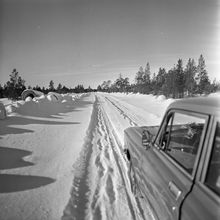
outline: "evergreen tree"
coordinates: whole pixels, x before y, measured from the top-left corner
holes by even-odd
[[[144,73],[142,65],[139,69],[140,70],[136,73],[135,80],[136,84],[139,85],[144,84]]]
[[[108,81],[104,81],[101,85],[101,90],[106,92],[110,92],[111,82],[111,80],[106,80]]]
[[[116,79],[115,84],[117,91],[118,92],[126,92],[128,91],[129,83],[129,79],[127,77],[125,78],[122,77],[122,73],[121,75],[120,73],[119,78]]]
[[[78,85],[74,88],[74,92],[77,93],[84,93],[85,91],[84,86],[79,84],[80,85]]]
[[[154,90],[156,94],[163,94],[164,90],[163,92],[165,85],[166,70],[163,68],[159,68],[159,70],[157,76],[155,78],[155,85]]]
[[[97,87],[97,91],[102,91],[102,89],[101,85],[98,85]]]
[[[148,61],[147,64],[145,68],[145,71],[143,77],[144,83],[148,85],[150,84],[150,76],[151,74],[150,69],[150,65]]]
[[[143,93],[147,94],[150,93],[151,89],[151,81],[150,77],[151,73],[150,70],[150,66],[149,61],[146,66],[145,71],[143,77],[144,84]]]
[[[156,83],[157,79],[156,81],[156,75],[154,72],[150,83],[150,85],[152,94],[156,95],[158,92],[157,93],[157,88],[155,87],[157,87]]]
[[[1,85],[0,83],[0,98],[3,98],[4,96],[4,89]]]
[[[59,83],[56,90],[57,90],[58,93],[62,93],[62,87],[61,83]]]
[[[138,92],[143,93],[144,91],[144,86],[143,86],[145,81],[144,78],[144,74],[145,74],[143,70],[143,69],[142,65],[139,69],[139,70],[136,74],[135,78],[136,90],[135,88],[136,92]]]
[[[35,85],[37,86],[33,87],[33,90],[39,91],[43,91],[42,90],[40,87],[41,86]]]
[[[87,87],[86,92],[92,92],[93,90],[89,85],[88,88]]]
[[[50,92],[55,91],[54,84],[53,80],[52,79],[49,83],[49,90]]]
[[[185,86],[186,95],[189,96],[193,96],[193,95],[195,92],[196,88],[196,84],[195,77],[197,69],[194,59],[189,58],[189,59],[184,72],[185,84],[184,88]]]
[[[22,91],[26,89],[25,84],[25,80],[22,79],[19,75],[18,71],[15,69],[13,69],[12,73],[10,75],[10,79],[6,84],[5,88],[6,92],[6,96],[11,99],[15,100],[19,98],[22,92]]]
[[[212,83],[210,83],[209,91],[210,93],[214,93],[220,90],[220,82],[217,82],[215,78]]]
[[[183,64],[181,59],[179,59],[176,67],[175,74],[175,89],[174,89],[176,94],[175,96],[179,98],[183,98],[184,96],[184,79]]]
[[[165,84],[162,88],[163,92],[166,97],[169,97],[171,95],[172,98],[176,98],[176,83],[175,85],[176,79],[176,68],[174,67],[173,69],[169,70],[165,77]]]
[[[198,71],[197,80],[198,81],[197,88],[197,92],[200,94],[205,93],[209,93],[210,91],[210,83],[209,79],[208,74],[205,68],[206,67],[205,64],[205,60],[201,54],[198,61],[197,73]]]
[[[62,93],[74,92],[73,89],[70,89],[65,86],[63,86],[62,89]]]

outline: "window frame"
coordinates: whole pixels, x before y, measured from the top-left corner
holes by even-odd
[[[205,182],[207,175],[210,161],[212,152],[214,145],[215,139],[215,135],[218,124],[218,122],[220,126],[220,120],[215,119],[212,115],[211,124],[210,122],[209,137],[210,137],[207,142],[203,154],[202,152],[202,157],[204,162],[200,164],[198,176],[197,179],[198,183],[203,190],[208,194],[212,196],[216,201],[219,201],[220,196],[209,187]]]
[[[188,176],[190,179],[194,179],[195,176],[198,168],[199,162],[201,155],[208,127],[209,123],[209,115],[193,111],[189,110],[179,109],[172,108],[174,109],[169,109],[166,113],[164,117],[157,135],[156,135],[153,146],[155,146],[157,150],[159,150],[172,164]],[[173,123],[174,114],[177,113],[183,114],[187,116],[191,116],[195,117],[204,118],[205,121],[203,131],[201,137],[200,144],[199,142],[198,151],[195,160],[192,173],[189,173],[184,167],[168,154],[166,153],[164,149],[162,149],[160,145],[159,147],[157,143],[156,145],[156,140],[157,140],[160,135],[161,137],[164,128],[164,124],[165,122],[167,126],[168,121],[166,120],[170,117],[172,117],[172,121]],[[170,135],[169,138],[167,139],[170,139]]]

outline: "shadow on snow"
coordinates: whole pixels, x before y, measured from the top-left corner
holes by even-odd
[[[49,177],[33,176],[18,175],[10,174],[0,174],[0,193],[6,193],[22,191],[36,188],[50,184],[56,181],[54,180],[56,179],[48,178]]]
[[[12,148],[0,147],[0,170],[7,169],[11,169],[21,167],[31,166],[34,165],[33,163],[25,161],[22,158],[28,155],[32,154],[32,152],[24,150],[16,149],[17,148]]]

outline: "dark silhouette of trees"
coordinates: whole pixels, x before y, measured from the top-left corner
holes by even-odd
[[[122,74],[120,74],[118,78],[116,80],[114,84],[115,84],[115,88],[117,92],[127,92],[127,90],[129,86],[129,79],[128,77],[124,78],[123,79]]]
[[[62,88],[63,88],[61,83],[59,83],[56,90],[57,93],[62,93]]]
[[[135,80],[135,92],[145,93],[144,92],[144,71],[142,66],[138,69],[140,70],[136,73]]]
[[[188,62],[184,68],[182,59],[178,59],[177,63],[174,67],[167,71],[164,68],[160,67],[157,74],[151,74],[149,61],[145,67],[145,71],[142,66],[141,66],[136,74],[134,79],[135,83],[133,84],[129,84],[129,78],[124,78],[120,75],[112,85],[110,80],[104,82],[97,87],[97,91],[112,92],[132,92],[145,94],[164,95],[167,97],[177,98],[190,97],[195,96],[199,94],[208,94],[220,90],[220,84],[214,80],[212,84],[209,79],[208,74],[205,68],[205,62],[204,58],[201,54],[198,61],[198,66],[193,59],[189,58]]]
[[[198,82],[197,89],[197,93],[201,94],[205,92],[206,93],[210,93],[210,82],[207,71],[206,72],[205,66],[206,68],[205,63],[205,61],[202,55],[200,55],[198,62],[197,72],[198,72],[197,78],[196,78]]]
[[[151,91],[151,78],[150,74],[151,76],[150,66],[149,62],[147,62],[144,73],[143,78],[144,83],[143,86],[143,90],[145,94],[149,94]]]
[[[3,98],[4,96],[4,89],[0,83],[0,98]]]
[[[189,58],[188,62],[187,63],[186,67],[184,71],[185,79],[185,83],[184,85],[186,96],[192,96],[196,91],[196,82],[195,78],[197,70],[197,69],[194,59]]]
[[[49,90],[50,92],[54,92],[55,90],[54,83],[52,79],[49,83]]]
[[[175,86],[174,84],[175,92],[175,97],[179,98],[183,98],[184,96],[184,76],[183,67],[183,63],[181,59],[179,59],[175,69],[175,75],[174,73],[175,81]]]
[[[152,86],[154,89],[154,93],[157,94],[164,94],[166,89],[165,88],[165,84],[166,76],[167,74],[165,69],[163,68],[159,68],[158,74],[157,75],[153,77],[153,82],[154,82]]]
[[[4,87],[4,92],[5,96],[9,98],[9,99],[16,100],[19,98],[22,92],[22,91],[26,89],[25,84],[25,80],[22,79],[19,75],[18,71],[15,69],[13,69],[12,73],[8,76],[10,76],[10,80],[6,82],[6,85]]]
[[[198,64],[197,66],[193,58],[189,58],[185,67],[184,68],[182,59],[178,59],[177,64],[173,66],[174,67],[167,71],[164,68],[160,67],[157,74],[155,73],[152,74],[150,68],[150,64],[148,61],[144,70],[142,65],[137,72],[134,77],[134,83],[130,84],[128,77],[122,77],[122,74],[119,74],[119,77],[113,82],[110,80],[105,80],[102,84],[98,85],[96,91],[89,86],[86,90],[83,85],[78,85],[73,88],[68,88],[59,83],[56,89],[55,88],[53,80],[50,80],[48,89],[44,87],[42,88],[37,85],[32,89],[40,91],[47,95],[48,92],[69,93],[82,93],[95,91],[110,92],[130,92],[146,94],[163,95],[167,97],[177,98],[190,97],[203,94],[208,94],[212,92],[220,91],[220,83],[215,80],[212,83],[209,78],[208,73],[206,69],[205,60],[202,54],[198,60]],[[22,91],[26,89],[25,85],[25,81],[20,77],[18,71],[14,68],[10,75],[10,79],[4,86],[0,85],[0,97],[7,97],[11,99],[17,99],[21,96]],[[29,86],[27,87],[30,89],[32,88]]]
[[[108,81],[103,81],[103,83],[99,86],[101,87],[97,88],[99,91],[108,92],[110,92],[111,86],[111,80],[106,80]]]

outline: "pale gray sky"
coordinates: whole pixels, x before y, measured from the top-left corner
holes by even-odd
[[[4,84],[8,79],[13,68],[17,68],[22,78],[26,79],[26,85],[33,85],[48,86],[50,79],[54,80],[56,86],[59,82],[64,85],[73,87],[80,83],[86,86],[90,85],[94,88],[104,80],[115,79],[121,73],[132,81],[140,65],[145,66],[148,61],[151,67],[151,71],[157,73],[159,67],[172,68],[179,58],[183,58],[184,66],[189,58],[193,58],[197,61],[201,53],[205,57],[208,72],[212,80],[215,76],[220,81],[219,67],[220,63],[220,5],[218,0],[115,0],[0,0],[0,84]]]

